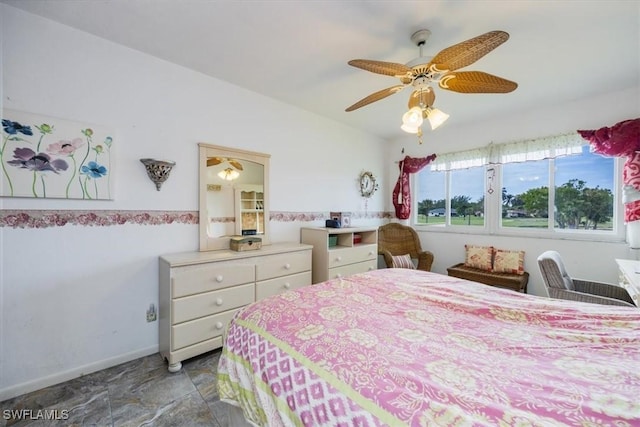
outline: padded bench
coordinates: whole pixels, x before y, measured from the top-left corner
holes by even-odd
[[[456,277],[468,280],[482,283],[493,286],[511,289],[520,292],[526,293],[529,277],[529,273],[525,271],[522,275],[510,273],[493,272],[466,266],[462,262],[446,269],[449,276]]]

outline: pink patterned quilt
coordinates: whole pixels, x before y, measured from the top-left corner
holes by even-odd
[[[230,326],[219,364],[218,383],[221,400],[241,407],[247,420],[258,426],[592,426],[640,426],[640,309],[628,307],[596,305],[535,297],[438,274],[405,269],[381,269],[291,291],[257,302],[240,311]]]

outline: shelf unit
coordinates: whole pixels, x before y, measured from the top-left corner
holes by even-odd
[[[236,235],[243,235],[242,230],[256,230],[256,234],[263,234],[265,221],[264,214],[264,194],[261,190],[262,186],[244,186],[236,188],[236,212],[240,212],[240,222],[236,224]]]
[[[378,231],[377,227],[328,228],[322,227],[316,228],[302,227],[301,232],[301,243],[313,245],[312,256],[312,282],[315,284],[323,281],[377,269],[377,253]]]

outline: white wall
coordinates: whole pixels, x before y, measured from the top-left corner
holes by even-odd
[[[47,200],[0,198],[2,210],[144,210],[198,211],[198,141],[271,154],[271,210],[295,213],[341,211],[364,212],[364,203],[358,192],[357,179],[362,170],[370,170],[380,177],[384,171],[384,142],[362,132],[223,82],[4,5],[0,5],[2,36],[2,107],[104,126],[115,130],[114,153],[116,163],[115,201]],[[147,324],[145,313],[151,302],[158,306],[158,255],[198,249],[198,226],[181,224],[155,225],[126,224],[121,226],[91,227],[75,225],[37,229],[0,227],[0,400],[156,351],[158,344],[157,322]],[[146,157],[176,160],[177,164],[158,193],[138,159]],[[299,241],[300,225],[322,225],[322,221],[305,222],[289,221],[272,223],[272,241]],[[368,203],[369,212],[381,213],[384,203],[380,191]],[[242,109],[248,107],[254,111],[248,123]],[[353,218],[367,225],[370,220]]]
[[[111,127],[115,130],[114,156],[117,163],[115,201],[40,200],[0,198],[2,210],[156,210],[197,211],[197,141],[271,153],[271,209],[303,220],[274,221],[271,225],[273,241],[299,240],[299,226],[321,225],[321,221],[304,222],[305,215],[341,210],[374,216],[354,219],[357,226],[380,223],[379,213],[392,210],[391,193],[398,174],[397,161],[404,146],[407,155],[420,156],[453,148],[457,149],[557,133],[579,128],[595,128],[638,116],[639,89],[559,107],[551,104],[546,109],[463,127],[448,125],[425,137],[425,145],[418,147],[414,138],[407,137],[391,143],[293,107],[1,4],[2,33],[2,107]],[[198,249],[197,225],[172,224],[159,226],[129,224],[120,226],[92,227],[73,225],[37,229],[0,226],[0,400],[157,351],[157,323],[146,323],[145,310],[158,299],[158,255]],[[491,243],[504,248],[521,248],[527,251],[526,265],[536,283],[535,257],[546,248],[556,248],[565,256],[573,272],[615,281],[615,257],[632,257],[624,244],[591,243],[421,232],[424,247],[436,252],[435,271],[440,272],[462,260],[464,243]],[[145,157],[167,158],[178,163],[159,193],[149,180],[139,159]],[[357,177],[362,170],[370,170],[381,179],[381,189],[366,203],[358,194]],[[242,110],[249,105],[255,112],[247,126]]]

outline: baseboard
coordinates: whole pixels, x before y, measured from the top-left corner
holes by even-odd
[[[0,390],[0,402],[27,393],[67,381],[85,375],[127,362],[159,352],[159,347],[157,345],[123,354],[107,359],[102,360],[65,371],[8,387]]]

